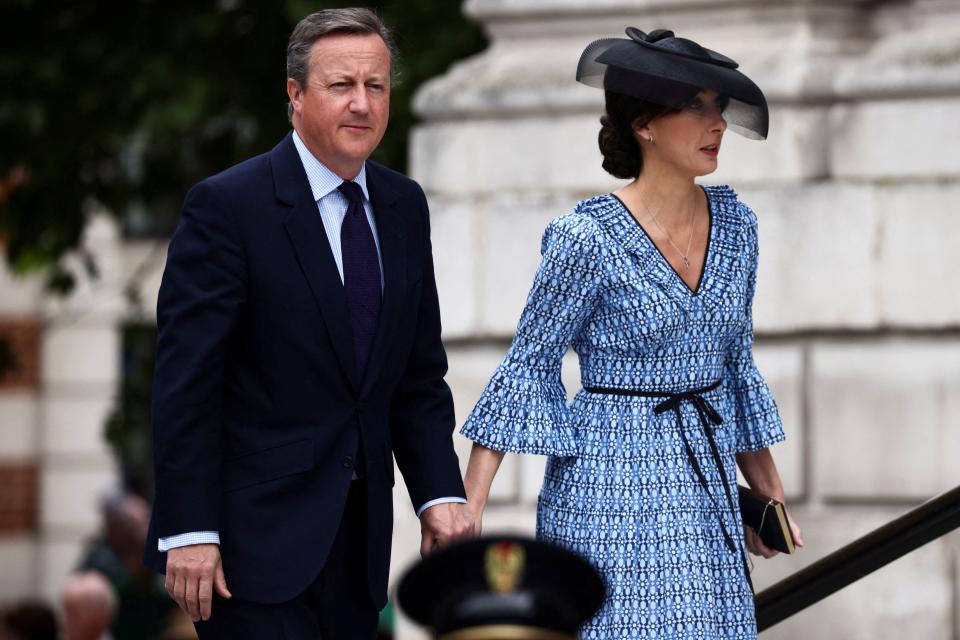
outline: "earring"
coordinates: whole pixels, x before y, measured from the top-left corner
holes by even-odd
[[[648,142],[652,144],[654,141],[653,135],[651,134],[649,134],[647,140]]]

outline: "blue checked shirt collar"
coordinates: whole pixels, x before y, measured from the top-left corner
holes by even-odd
[[[318,160],[307,148],[295,130],[292,134],[294,144],[304,167],[315,203],[318,202],[334,191],[344,180]],[[365,162],[354,180],[361,188],[364,198],[369,202],[369,195],[366,180]]]

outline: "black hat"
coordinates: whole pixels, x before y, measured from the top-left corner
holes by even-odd
[[[579,627],[599,610],[604,598],[604,586],[599,574],[586,560],[569,551],[545,542],[511,536],[479,538],[453,545],[434,553],[408,570],[401,580],[397,594],[399,604],[410,618],[432,629],[438,640],[484,640],[502,638],[517,640],[575,640]]]
[[[576,80],[587,85],[637,97],[643,100],[670,107],[681,107],[703,89],[710,89],[730,99],[723,115],[730,128],[749,138],[765,139],[768,132],[768,110],[764,94],[750,79],[738,70],[736,62],[691,40],[677,37],[670,30],[656,30],[648,34],[629,26],[625,31],[629,38],[603,38],[590,43],[582,53],[578,64]]]

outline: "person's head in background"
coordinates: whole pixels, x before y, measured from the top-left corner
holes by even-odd
[[[142,563],[143,548],[146,540],[149,523],[150,507],[144,499],[134,494],[122,492],[118,492],[105,497],[101,504],[105,541],[114,551],[130,573],[134,575],[149,574],[149,570]]]
[[[44,603],[36,601],[23,601],[0,610],[0,640],[56,640],[58,636],[56,619],[53,609]]]
[[[75,573],[68,577],[63,589],[61,598],[63,613],[63,623],[66,640],[101,640],[108,633],[116,608],[116,598],[112,586],[102,574],[92,571]]]

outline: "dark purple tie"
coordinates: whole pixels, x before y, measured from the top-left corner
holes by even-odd
[[[359,185],[351,181],[344,181],[338,188],[348,201],[347,211],[341,229],[341,243],[344,283],[351,321],[358,378],[362,380],[377,327],[381,308],[381,275],[379,259],[375,242],[363,205],[362,191]]]

